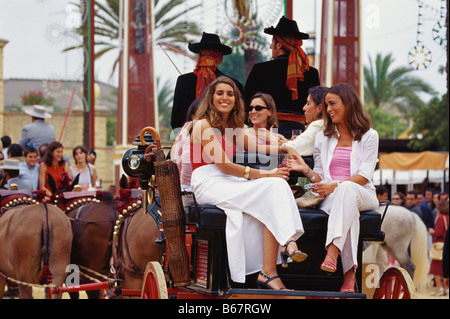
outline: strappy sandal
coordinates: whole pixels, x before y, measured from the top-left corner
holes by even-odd
[[[281,247],[286,249],[284,251],[280,251],[280,255],[282,260],[282,265],[283,269],[288,267],[288,263],[287,262],[288,258],[296,262],[301,262],[305,260],[308,256],[307,254],[300,251],[301,250],[296,250],[291,254],[288,253],[288,245],[292,242],[296,243],[295,242],[294,240],[291,240]]]
[[[356,280],[355,278],[352,278],[345,280],[343,284],[340,289],[340,292],[345,293],[355,293],[355,286]]]
[[[261,272],[259,272],[259,276],[260,275],[266,279],[268,279],[264,282],[259,280],[256,280],[256,282],[258,289],[262,289],[265,288],[273,290],[276,290],[269,286],[269,282],[273,280],[278,279],[279,278],[278,274],[277,276],[269,277],[265,274]],[[287,290],[287,288],[283,287],[279,289],[277,290]]]
[[[336,260],[332,255],[327,253],[325,259],[321,265],[320,268],[324,271],[333,273],[336,272],[337,268],[337,265]],[[328,261],[327,259],[328,257]],[[331,259],[333,260],[330,260]]]

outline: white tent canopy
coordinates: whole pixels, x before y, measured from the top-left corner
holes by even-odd
[[[392,185],[396,184],[399,185],[410,185],[423,183],[427,177],[427,170],[395,171],[391,169],[385,169],[381,170],[375,170],[373,181],[375,185],[391,184]],[[444,170],[428,170],[428,179],[430,183],[442,183],[444,178]],[[446,175],[446,180],[448,180],[448,175]]]
[[[427,151],[418,153],[398,153],[396,152],[380,156],[379,161],[379,165],[380,169],[376,170],[374,174],[373,181],[376,186],[381,185],[388,184],[392,185],[392,195],[397,191],[397,185],[408,185],[408,189],[413,189],[413,185],[422,183],[428,179],[428,183],[441,183],[441,189],[445,189],[445,184],[448,180],[449,154],[445,153],[431,152]]]

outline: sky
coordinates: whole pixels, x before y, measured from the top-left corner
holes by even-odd
[[[82,49],[69,53],[62,53],[63,48],[79,43],[80,39],[73,36],[70,31],[80,18],[75,9],[70,3],[75,0],[0,0],[0,38],[10,41],[4,48],[4,78],[37,79],[81,79],[83,55]],[[422,78],[433,86],[435,90],[442,94],[446,93],[446,76],[438,73],[438,68],[446,63],[446,50],[433,40],[432,31],[440,17],[442,0],[423,0],[421,23],[421,36],[417,38],[418,24],[418,8],[419,0],[361,0],[362,64],[368,65],[368,56],[374,57],[378,53],[387,54],[392,53],[395,60],[394,67],[408,66],[408,52],[417,45],[424,45],[432,53],[432,62],[426,70],[413,71],[413,75]],[[193,19],[200,22],[203,31],[212,32],[219,30],[227,30],[229,23],[223,9],[223,0],[188,0],[188,3],[202,3],[206,4],[193,14]],[[321,0],[294,0],[294,18],[297,22],[301,31],[320,35]],[[159,47],[155,45],[155,74],[170,82],[174,86],[179,73]],[[118,81],[117,74],[109,78],[116,51],[95,62],[95,79],[117,86]],[[283,11],[272,4],[276,1],[282,3],[282,0],[259,0],[259,9],[268,27],[276,24]],[[167,52],[182,73],[191,72],[195,66],[193,62],[172,52]],[[310,40],[304,43],[305,48],[314,46],[314,41]]]

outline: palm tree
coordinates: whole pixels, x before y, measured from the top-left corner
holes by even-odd
[[[394,109],[399,112],[407,118],[411,118],[411,111],[423,108],[425,104],[419,95],[423,92],[434,96],[435,92],[431,86],[421,79],[410,75],[414,69],[407,67],[400,67],[391,69],[394,60],[391,53],[384,57],[379,52],[374,62],[369,55],[369,66],[364,66],[365,88],[364,86],[365,101],[371,104],[377,108],[384,111],[391,111]]]
[[[186,7],[184,0],[154,0],[155,8],[154,14],[155,20],[155,28],[154,33],[155,43],[160,42],[166,42],[171,44],[171,46],[181,51],[185,51],[186,43],[189,41],[188,36],[199,36],[201,33],[197,23],[184,20],[183,17],[188,13],[200,6],[200,4],[188,7]],[[119,29],[120,23],[119,19],[120,3],[121,0],[105,0],[103,5],[100,1],[96,1],[95,29],[95,48],[98,49],[95,54],[95,59],[98,59],[105,54],[119,48]],[[84,24],[75,30],[76,33],[85,37],[87,33],[87,26]],[[83,44],[66,48],[62,51],[64,52],[82,48]],[[112,68],[111,76],[113,75],[119,62],[119,55],[117,51],[117,58]],[[81,0],[81,8],[85,0]]]

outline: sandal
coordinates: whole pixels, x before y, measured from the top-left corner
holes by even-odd
[[[356,280],[355,278],[352,278],[345,280],[342,286],[341,287],[340,292],[343,293],[355,293],[355,286]]]
[[[281,247],[286,249],[284,251],[280,251],[280,255],[282,260],[282,265],[283,269],[288,267],[288,263],[287,262],[288,258],[296,262],[301,262],[305,260],[308,256],[307,254],[300,251],[301,250],[296,250],[291,254],[288,253],[288,248],[287,250],[288,245],[292,242],[296,243],[295,242],[294,240],[291,240]]]
[[[260,275],[266,279],[268,279],[264,282],[259,280],[256,280],[256,282],[258,289],[262,289],[265,288],[273,290],[276,290],[269,286],[269,282],[273,280],[278,279],[279,278],[278,274],[277,276],[269,277],[265,274],[261,272],[259,272],[259,276]],[[277,290],[288,290],[284,287],[281,288]]]
[[[325,259],[321,265],[321,270],[332,273],[336,272],[337,268],[337,264],[336,260],[332,255],[327,253]],[[328,257],[328,261],[327,259]]]

